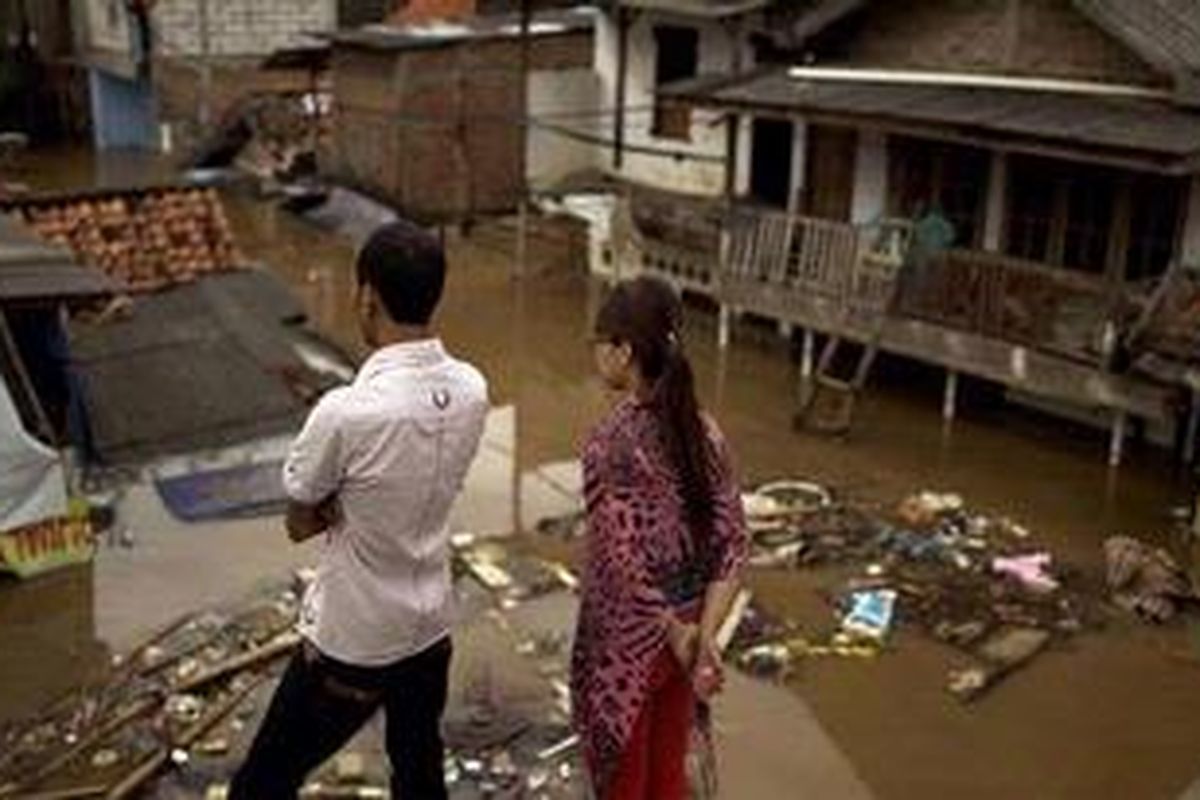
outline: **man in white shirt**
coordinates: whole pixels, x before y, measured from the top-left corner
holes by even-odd
[[[350,386],[327,393],[313,409],[284,466],[284,485],[289,498],[286,527],[293,542],[325,535],[317,577],[303,601],[299,629],[306,643],[289,665],[247,757],[230,787],[233,800],[295,798],[307,775],[343,746],[380,707],[384,708],[394,797],[434,800],[446,797],[440,722],[446,699],[451,647],[447,517],[477,451],[488,407],[486,380],[474,367],[449,357],[429,325],[444,288],[445,262],[439,243],[417,227],[400,221],[377,230],[358,255],[358,314],[364,339],[375,349]]]

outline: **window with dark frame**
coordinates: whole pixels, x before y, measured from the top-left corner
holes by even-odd
[[[1009,255],[1031,261],[1047,261],[1050,250],[1058,177],[1054,171],[1041,164],[1039,160],[1023,160],[1013,159],[1009,169],[1005,243],[1005,250]]]
[[[1129,244],[1126,256],[1125,273],[1126,280],[1140,280],[1159,276],[1165,272],[1177,253],[1185,208],[1186,180],[1179,178],[1149,175],[1139,175],[1133,180],[1131,188],[1132,195]]]
[[[990,162],[990,156],[986,151],[975,148],[903,136],[889,137],[889,213],[901,217],[918,218],[935,207],[955,227],[955,246],[976,247],[981,245]]]
[[[1078,172],[1061,183],[1066,196],[1062,251],[1059,263],[1063,266],[1084,272],[1103,274],[1106,270],[1110,242],[1114,226],[1114,210],[1119,179],[1116,171],[1101,168]]]
[[[1125,171],[1096,165],[1080,164],[1029,156],[1015,156],[1010,159],[1004,253],[1032,261],[1098,275],[1105,273],[1115,248],[1124,247],[1117,251],[1126,280],[1139,280],[1162,275],[1176,254],[1182,222],[1184,185],[1181,179]],[[1131,193],[1127,220],[1120,212],[1120,199],[1126,185]]]
[[[677,81],[695,77],[698,71],[699,36],[697,29],[677,26],[660,26],[653,29],[656,44],[655,81],[656,89]],[[673,101],[665,101],[656,97],[654,107],[651,133],[656,137],[688,141],[691,137],[691,108],[686,104]]]

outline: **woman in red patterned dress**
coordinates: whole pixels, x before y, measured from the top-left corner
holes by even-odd
[[[659,280],[641,278],[616,286],[596,318],[594,343],[597,369],[608,387],[621,395],[618,405],[590,436],[583,453],[588,528],[582,598],[572,662],[572,694],[575,725],[581,736],[593,790],[598,800],[682,800],[688,793],[685,763],[692,732],[704,704],[720,689],[723,675],[714,637],[732,602],[747,543],[739,495],[725,442],[715,424],[698,407],[691,368],[680,339],[681,303],[672,289]]]

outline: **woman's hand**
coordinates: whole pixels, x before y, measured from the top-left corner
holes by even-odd
[[[682,622],[672,614],[668,616],[668,643],[675,657],[685,673],[690,674],[696,661],[696,657],[698,637],[698,629],[696,625]]]
[[[720,653],[715,643],[710,640],[705,639],[696,642],[697,653],[694,666],[691,672],[694,692],[701,700],[706,701],[722,691],[725,678],[724,667]]]

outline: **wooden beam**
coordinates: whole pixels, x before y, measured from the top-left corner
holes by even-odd
[[[612,164],[615,171],[621,171],[624,165],[624,157],[629,47],[629,34],[632,21],[629,10],[618,0],[615,1],[615,16],[617,31],[617,56],[614,107]]]

